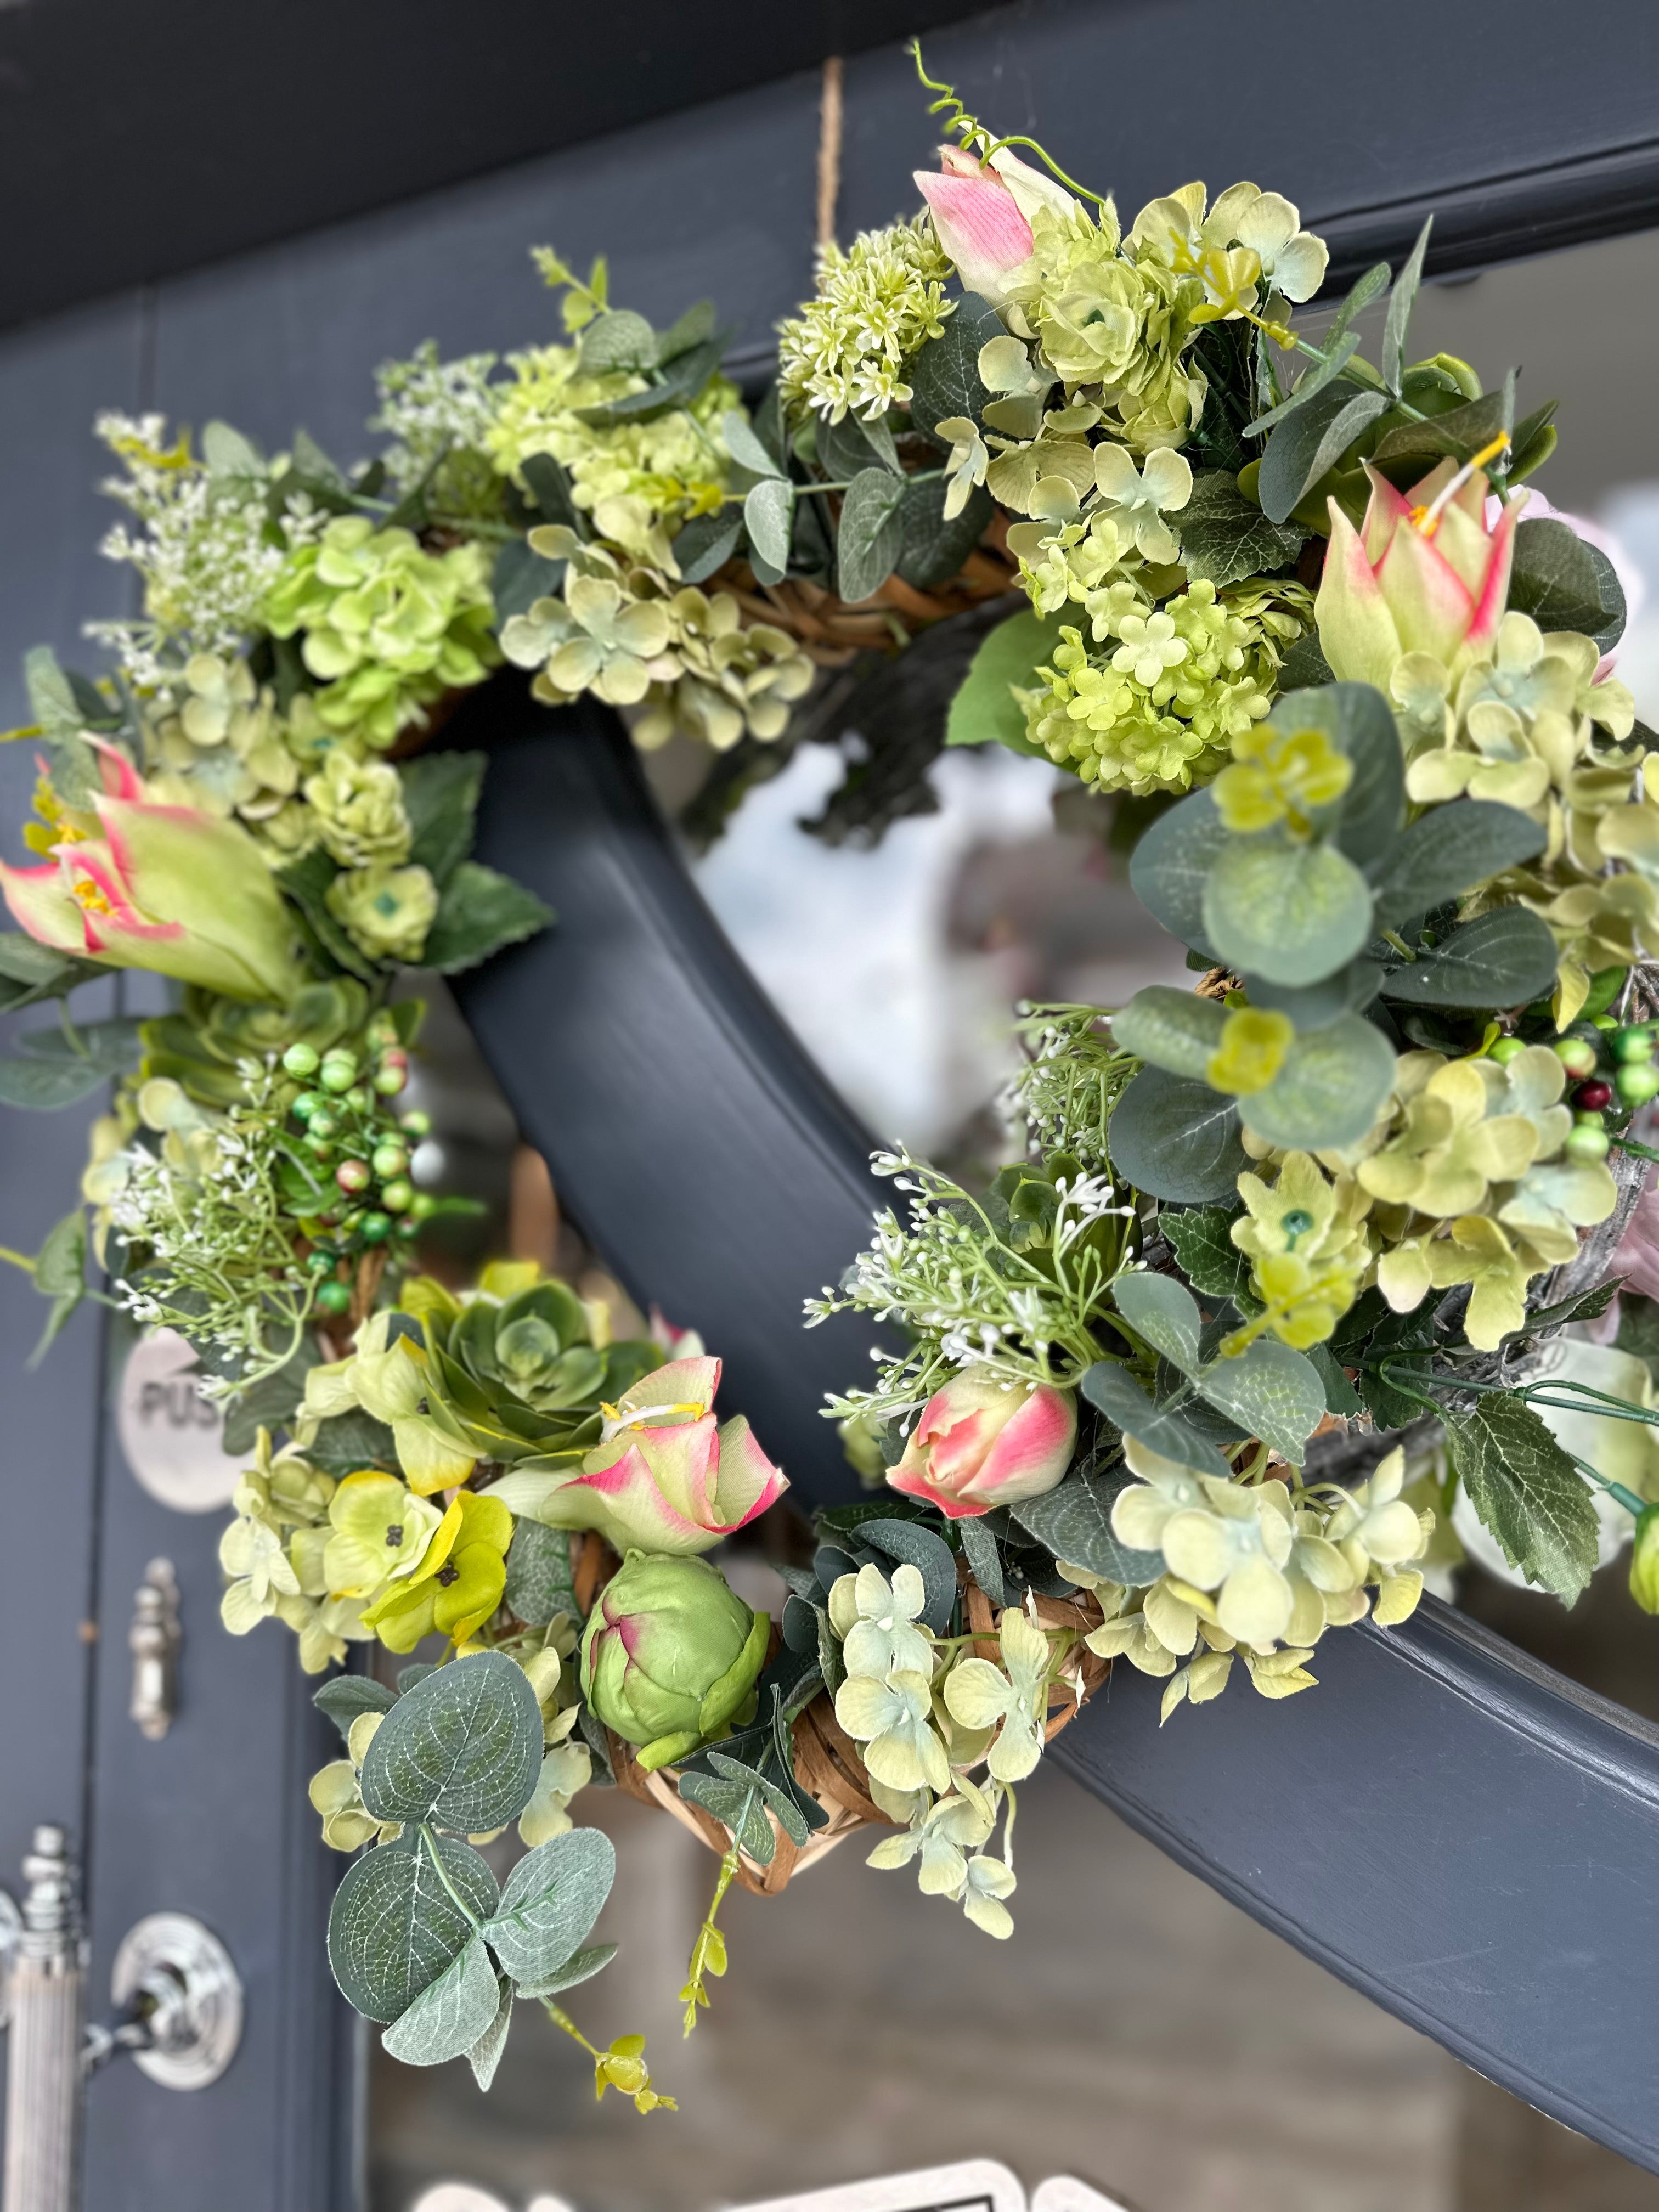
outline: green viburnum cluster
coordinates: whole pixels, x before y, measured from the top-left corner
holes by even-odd
[[[798,314],[780,325],[780,389],[785,405],[797,417],[810,410],[836,424],[849,414],[872,422],[911,399],[903,365],[927,339],[939,337],[955,305],[944,292],[953,269],[927,217],[921,216],[859,234],[846,250],[830,241],[817,254],[815,295]]]
[[[152,794],[222,817],[234,816],[253,834],[275,866],[299,856],[316,841],[316,828],[301,790],[303,778],[338,742],[323,725],[309,692],[295,691],[285,714],[277,708],[274,687],[258,683],[246,659],[225,653],[193,653],[142,714],[143,749]]]
[[[1412,1564],[1426,1551],[1435,1519],[1403,1502],[1404,1454],[1395,1449],[1357,1486],[1304,1485],[1295,1469],[1289,1480],[1227,1481],[1152,1451],[1130,1436],[1124,1449],[1133,1481],[1119,1490],[1111,1509],[1111,1532],[1130,1553],[1149,1556],[1161,1571],[1136,1587],[1066,1563],[1062,1571],[1093,1591],[1105,1619],[1085,1641],[1098,1656],[1124,1656],[1141,1673],[1169,1679],[1161,1707],[1165,1721],[1183,1699],[1200,1705],[1221,1694],[1236,1658],[1242,1659],[1258,1693],[1279,1699],[1316,1683],[1306,1663],[1327,1627],[1351,1625],[1368,1615],[1384,1626],[1408,1619],[1422,1593],[1422,1572]]]
[[[426,551],[413,532],[400,528],[377,528],[369,515],[345,514],[331,519],[315,540],[296,550],[265,594],[263,623],[276,639],[299,638],[305,666],[321,685],[314,695],[314,710],[325,728],[384,750],[446,690],[477,684],[496,660],[489,556],[481,544],[462,544],[440,554]]]

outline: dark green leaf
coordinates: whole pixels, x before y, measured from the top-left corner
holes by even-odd
[[[1025,712],[1013,696],[1014,688],[1032,689],[1038,682],[1036,671],[1048,659],[1059,640],[1058,623],[1048,623],[1027,608],[1000,623],[980,644],[962,684],[951,702],[945,740],[947,746],[972,745],[996,741],[1024,756],[1041,755],[1025,735]]]
[[[1375,881],[1377,925],[1396,928],[1542,851],[1547,831],[1519,811],[1494,801],[1461,799],[1429,809],[1399,840]]]
[[[1593,637],[1605,653],[1623,633],[1626,614],[1624,596],[1610,562],[1559,519],[1542,518],[1521,521],[1516,528],[1509,606],[1530,617],[1543,632],[1575,631]]]
[[[575,410],[579,420],[593,427],[652,422],[692,402],[719,368],[728,334],[721,332],[681,353],[661,378],[637,391]]]
[[[1309,688],[1326,686],[1334,680],[1334,672],[1324,657],[1316,630],[1310,630],[1293,642],[1285,652],[1279,672],[1278,686],[1280,694]]]
[[[1391,430],[1376,444],[1373,464],[1389,477],[1401,477],[1408,482],[1433,468],[1443,457],[1465,461],[1512,422],[1515,374],[1511,370],[1503,386],[1479,398],[1420,422],[1405,423]]]
[[[691,517],[673,541],[673,552],[682,580],[688,585],[702,584],[714,575],[736,553],[743,532],[743,521],[737,510],[722,507],[714,513]]]
[[[891,433],[884,422],[868,426],[850,412],[837,423],[818,419],[816,423],[817,461],[826,481],[846,483],[872,465],[883,465],[896,475],[902,472]]]
[[[1133,1079],[1112,1114],[1109,1125],[1109,1146],[1114,1167],[1135,1189],[1176,1203],[1204,1204],[1233,1198],[1237,1175],[1249,1164],[1239,1135],[1237,1102],[1205,1084],[1171,1075],[1160,1069],[1146,1068]]]
[[[318,1468],[337,1476],[374,1465],[390,1468],[398,1466],[394,1441],[391,1429],[360,1408],[320,1420],[312,1443],[307,1446],[306,1457]]]
[[[340,872],[337,863],[319,847],[275,872],[277,883],[295,901],[322,951],[346,972],[365,981],[374,981],[378,972],[375,963],[358,948],[326,906],[326,891]]]
[[[1345,1013],[1362,1012],[1377,997],[1382,981],[1382,970],[1370,957],[1363,955],[1342,969],[1311,985],[1292,988],[1246,974],[1243,978],[1250,1006],[1285,1012],[1299,1031],[1324,1028]]]
[[[396,1701],[393,1692],[368,1676],[343,1674],[326,1681],[313,1695],[313,1704],[335,1723],[343,1739],[348,1738],[352,1723],[364,1712],[386,1712]]]
[[[1393,273],[1387,261],[1371,266],[1356,281],[1323,335],[1327,348],[1342,337],[1359,314],[1389,286]]]
[[[1431,215],[1425,220],[1412,252],[1395,283],[1389,300],[1382,347],[1381,373],[1390,391],[1397,394],[1401,387],[1404,349],[1411,316],[1420,283],[1433,219]]]
[[[1206,579],[1219,587],[1243,579],[1282,569],[1294,562],[1307,533],[1299,526],[1275,524],[1237,489],[1237,478],[1224,471],[1212,471],[1197,477],[1188,504],[1172,517],[1180,534],[1182,562],[1191,580]]]
[[[1246,425],[1245,436],[1263,435],[1334,382],[1358,349],[1359,340],[1356,332],[1347,331],[1333,339],[1328,333],[1323,349],[1325,358],[1306,374],[1286,398]]]
[[[707,343],[714,334],[716,316],[714,302],[705,300],[688,307],[658,340],[657,360],[665,368],[683,356]]]
[[[514,1616],[530,1626],[544,1627],[561,1613],[578,1621],[581,1615],[574,1589],[568,1533],[526,1518],[519,1518],[508,1553],[504,1601]]]
[[[497,1882],[479,1852],[457,1838],[438,1838],[443,1877],[424,1839],[406,1837],[373,1850],[348,1868],[333,1899],[328,1929],[329,1961],[341,1990],[357,2011],[381,2022],[396,2020],[475,1940],[472,1924],[450,1895],[444,1876],[477,1920],[486,1918],[496,1905]]]
[[[1353,1418],[1365,1410],[1360,1397],[1327,1344],[1317,1344],[1310,1347],[1306,1355],[1320,1376],[1324,1390],[1327,1411],[1340,1418]]]
[[[982,1516],[969,1516],[959,1520],[955,1526],[974,1579],[994,1607],[1002,1607],[1007,1602],[997,1542]]]
[[[1120,1363],[1109,1360],[1098,1362],[1085,1371],[1080,1386],[1084,1396],[1115,1427],[1159,1455],[1203,1473],[1225,1480],[1232,1471],[1218,1449],[1179,1413],[1155,1407],[1139,1384]],[[1024,1504],[1016,1512],[1023,1525],[1030,1527]]]
[[[1328,385],[1270,434],[1257,483],[1263,512],[1272,522],[1285,524],[1303,498],[1389,404],[1387,393],[1365,391],[1352,392],[1352,386],[1341,383]]]
[[[878,590],[894,569],[903,545],[903,530],[897,512],[906,493],[903,480],[877,466],[865,470],[854,478],[843,499],[837,540],[837,574],[839,595],[848,604],[861,601]]]
[[[562,465],[550,453],[540,453],[526,455],[519,470],[544,525],[563,525],[582,538],[586,533],[580,511],[574,504],[569,480]]]
[[[1531,1004],[1552,990],[1557,972],[1557,949],[1550,928],[1528,908],[1515,907],[1494,909],[1456,928],[1440,945],[1420,953],[1415,961],[1390,970],[1382,988],[1385,1000],[1430,1006],[1485,1011]]]
[[[757,1779],[742,1783],[697,1771],[684,1771],[679,1777],[678,1793],[684,1801],[700,1806],[724,1825],[742,1849],[757,1865],[769,1864],[775,1852],[775,1838],[767,1814],[767,1802]]]
[[[543,1981],[566,1964],[590,1932],[611,1889],[616,1872],[616,1852],[608,1837],[593,1828],[572,1828],[530,1850],[509,1872],[497,1908],[482,1930],[506,1972],[520,1984]]]
[[[57,1223],[46,1235],[34,1259],[32,1273],[35,1289],[48,1298],[78,1294],[82,1291],[87,1246],[86,1222],[79,1206]]]
[[[502,1654],[487,1651],[461,1657],[428,1676],[402,1698],[372,1742],[361,1774],[364,1806],[378,1820],[428,1821],[466,1835],[502,1826],[523,1810],[535,1790],[541,1766],[544,1727],[535,1693],[522,1669]]]
[[[486,765],[483,754],[443,752],[423,754],[398,765],[404,801],[412,829],[410,863],[427,866],[441,891],[471,848],[477,807]]]
[[[795,494],[793,485],[781,477],[769,476],[756,484],[745,496],[743,512],[757,576],[764,584],[779,582],[787,569]]]
[[[458,865],[445,887],[419,964],[447,975],[471,969],[505,945],[525,939],[553,923],[553,911],[527,889],[495,871],[469,860]]]
[[[1621,1298],[1620,1322],[1615,1341],[1618,1349],[1630,1353],[1648,1365],[1650,1372],[1659,1380],[1659,1304],[1651,1298],[1627,1291]]]
[[[1236,1206],[1210,1206],[1160,1212],[1158,1224],[1192,1286],[1205,1297],[1235,1298],[1249,1286],[1250,1259],[1231,1241],[1231,1226],[1243,1216]]]
[[[233,1455],[253,1449],[260,1427],[274,1431],[290,1421],[303,1402],[307,1375],[322,1357],[313,1337],[307,1335],[283,1365],[239,1392],[228,1403],[221,1448]]]
[[[960,513],[948,519],[944,515],[943,483],[913,480],[906,483],[897,516],[903,544],[895,568],[902,580],[921,590],[935,590],[954,579],[993,518],[995,505],[982,486],[975,488]]]
[[[976,370],[979,354],[989,340],[1006,334],[1001,319],[986,301],[975,294],[965,293],[939,337],[927,341],[909,359],[906,374],[912,390],[910,410],[913,424],[926,435],[935,436],[939,422],[957,416],[978,421],[989,395]]]
[[[894,1561],[915,1566],[922,1576],[926,1596],[921,1619],[927,1626],[940,1635],[946,1632],[957,1599],[956,1563],[947,1543],[931,1528],[912,1519],[884,1516],[860,1522],[856,1534],[860,1541],[878,1550]]]
[[[1119,1467],[1097,1477],[1075,1472],[1044,1496],[1018,1503],[1012,1510],[1015,1521],[1058,1559],[1129,1587],[1146,1587],[1158,1580],[1165,1569],[1162,1552],[1124,1547],[1111,1532],[1110,1516],[1118,1494],[1135,1479]]]
[[[1488,1393],[1467,1413],[1447,1413],[1443,1421],[1452,1462],[1472,1505],[1509,1560],[1525,1577],[1571,1605],[1587,1584],[1598,1562],[1598,1522],[1589,1487],[1539,1415],[1520,1400],[1502,1393]]]
[[[793,1795],[737,1759],[713,1747],[708,1753],[708,1763],[715,1774],[735,1784],[752,1784],[760,1790],[763,1801],[798,1847],[805,1844],[810,1832],[810,1826]]]
[[[526,613],[538,599],[556,595],[562,586],[567,563],[546,558],[532,549],[526,537],[515,537],[501,545],[493,568],[491,588],[496,628],[515,615]]]

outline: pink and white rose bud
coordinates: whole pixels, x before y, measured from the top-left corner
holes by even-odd
[[[950,1519],[975,1517],[991,1510],[1042,1494],[1058,1485],[1070,1463],[1078,1425],[1073,1394],[1049,1385],[1008,1387],[966,1372],[944,1386],[929,1400],[899,1462],[886,1475],[890,1487],[933,1504]]]
[[[1042,207],[1061,215],[1074,211],[1078,204],[1068,191],[1005,149],[992,155],[987,167],[960,147],[940,147],[941,173],[916,172],[914,179],[931,210],[940,245],[957,267],[964,287],[1000,310],[1010,296],[1010,280],[1024,264],[1033,251],[1032,219]]]
[[[1487,478],[1478,470],[1441,505],[1440,497],[1459,472],[1449,457],[1405,495],[1367,465],[1372,495],[1358,534],[1334,499],[1329,503],[1331,534],[1316,609],[1322,651],[1338,679],[1369,683],[1387,693],[1393,669],[1406,653],[1422,651],[1442,662],[1455,681],[1471,663],[1489,653],[1506,608],[1515,532],[1525,500],[1511,499],[1487,522]]]
[[[64,808],[54,822],[58,837],[44,867],[0,866],[0,893],[23,930],[54,949],[114,967],[146,969],[240,999],[285,1000],[303,981],[293,957],[294,930],[269,868],[252,839],[237,824],[185,806],[155,802],[126,757],[111,746],[96,744],[103,788],[88,811]]]
[[[713,1408],[723,1364],[717,1358],[699,1356],[676,1360],[648,1374],[602,1413],[604,1437],[577,1468],[545,1468],[526,1462],[508,1474],[494,1491],[515,1510],[557,1528],[596,1531],[619,1553],[638,1550],[678,1557],[703,1553],[767,1510],[788,1486],[785,1474],[766,1457],[741,1415],[717,1425]]]

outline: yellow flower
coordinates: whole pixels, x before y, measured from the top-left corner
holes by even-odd
[[[1286,730],[1270,722],[1243,732],[1232,739],[1233,762],[1217,776],[1212,790],[1224,826],[1231,832],[1248,834],[1265,830],[1284,820],[1298,836],[1310,833],[1311,812],[1333,804],[1346,792],[1353,775],[1352,762],[1331,744],[1326,732],[1316,727]]]
[[[1246,1007],[1232,1011],[1224,1024],[1217,1050],[1211,1056],[1205,1069],[1208,1082],[1216,1089],[1249,1096],[1266,1088],[1277,1074],[1295,1037],[1294,1024],[1282,1012]]]
[[[434,1628],[460,1645],[497,1610],[505,1585],[505,1555],[514,1534],[514,1516],[499,1499],[464,1490],[457,1495],[433,1534],[415,1574],[398,1581],[362,1616],[365,1626],[374,1629],[388,1649],[406,1653]]]

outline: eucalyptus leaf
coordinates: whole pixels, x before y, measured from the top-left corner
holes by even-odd
[[[1226,1480],[1232,1471],[1217,1448],[1176,1413],[1155,1407],[1138,1382],[1118,1361],[1100,1361],[1085,1370],[1079,1385],[1083,1395],[1115,1427],[1163,1456],[1200,1472]],[[1018,1516],[1028,1527],[1022,1507]]]
[[[1011,1509],[1014,1520],[1057,1559],[1128,1587],[1146,1587],[1158,1580],[1165,1570],[1162,1551],[1138,1549],[1122,1545],[1112,1532],[1109,1518],[1117,1497],[1135,1478],[1125,1468],[1116,1468],[1097,1476],[1075,1472],[1043,1496],[1018,1503]]]
[[[1302,1464],[1305,1441],[1326,1413],[1325,1386],[1318,1371],[1305,1356],[1270,1336],[1257,1337],[1237,1357],[1218,1358],[1203,1371],[1197,1386],[1203,1397],[1237,1423],[1241,1433],[1255,1437],[1296,1466]]]
[[[1208,1063],[1219,1047],[1228,1015],[1218,1001],[1167,986],[1146,986],[1111,1018],[1114,1042],[1124,1051],[1178,1076],[1196,1079],[1204,1079]]]
[[[1209,875],[1230,836],[1208,790],[1189,795],[1158,818],[1139,840],[1130,858],[1129,874],[1133,892],[1157,921],[1183,943],[1209,956],[1203,920],[1204,888]]]
[[[702,584],[715,574],[737,551],[744,528],[742,519],[735,511],[723,507],[713,513],[692,517],[683,527],[672,544],[675,560],[682,581],[688,585]]]
[[[550,560],[532,549],[526,537],[515,537],[502,544],[495,560],[491,584],[495,623],[497,629],[513,615],[527,613],[536,600],[557,594],[562,586],[567,565],[563,561]]]
[[[779,582],[787,569],[794,503],[794,489],[786,479],[775,476],[764,478],[750,490],[744,501],[743,514],[757,577],[765,584]]]
[[[1395,396],[1400,392],[1405,345],[1411,316],[1419,289],[1433,218],[1431,215],[1425,220],[1412,252],[1395,284],[1388,306],[1382,349],[1381,368],[1383,381]]]
[[[896,567],[903,546],[903,532],[897,512],[905,495],[904,482],[881,467],[866,468],[854,478],[843,499],[837,541],[837,581],[840,598],[850,604],[866,599],[879,588]]]
[[[428,1677],[400,1700],[373,1740],[362,1771],[364,1808],[377,1820],[415,1823],[428,1821],[466,1835],[503,1826],[527,1805],[539,1777],[543,1747],[542,1716],[534,1692],[523,1670],[502,1653],[487,1652],[462,1656]]]
[[[1287,398],[1244,426],[1244,436],[1263,435],[1336,380],[1358,349],[1359,336],[1350,330],[1333,339],[1328,334],[1323,349],[1325,358],[1308,372]]]
[[[1461,799],[1430,809],[1408,829],[1389,854],[1374,884],[1378,927],[1398,927],[1542,851],[1547,832],[1522,812],[1496,801]]]
[[[983,1516],[967,1516],[955,1524],[972,1577],[993,1605],[1000,1608],[1007,1603],[998,1544]]]
[[[500,1985],[483,1943],[475,1936],[441,1975],[422,1990],[395,2022],[386,2029],[380,2040],[390,2056],[413,2065],[434,2065],[461,2056],[480,2041],[496,2021],[501,2002]]]
[[[1117,1310],[1139,1338],[1190,1379],[1200,1368],[1200,1347],[1202,1318],[1190,1291],[1170,1276],[1141,1270],[1120,1275],[1112,1289]]]
[[[1285,523],[1302,499],[1390,404],[1388,393],[1362,390],[1346,397],[1352,387],[1339,383],[1327,386],[1302,408],[1272,430],[1262,459],[1257,486],[1264,514],[1274,523]]]
[[[956,1603],[957,1588],[955,1561],[948,1545],[932,1528],[908,1519],[883,1517],[863,1522],[857,1529],[858,1540],[885,1554],[890,1560],[915,1566],[922,1577],[926,1595],[921,1619],[927,1626],[939,1635],[947,1632]]]
[[[985,299],[970,292],[964,294],[938,337],[926,341],[908,360],[905,374],[911,388],[910,412],[914,426],[927,436],[936,436],[939,423],[957,416],[978,421],[990,395],[977,373],[978,356],[986,343],[1006,334],[1001,318]]]
[[[1286,1013],[1298,1030],[1323,1028],[1345,1013],[1363,1012],[1377,996],[1384,981],[1383,971],[1369,955],[1361,955],[1346,967],[1311,985],[1297,987],[1283,986],[1246,973],[1243,978],[1250,1006]]]
[[[735,409],[726,412],[721,422],[721,438],[732,460],[752,474],[763,479],[781,479],[785,473],[744,416]]]
[[[1320,1030],[1297,1034],[1271,1084],[1239,1101],[1243,1126],[1276,1148],[1320,1151],[1356,1143],[1369,1132],[1395,1081],[1395,1055],[1380,1030],[1360,1016],[1349,1014]]]
[[[1501,431],[1510,428],[1514,412],[1515,373],[1510,371],[1501,386],[1479,398],[1422,422],[1404,423],[1389,431],[1377,444],[1372,461],[1381,472],[1408,482],[1431,470],[1444,457],[1466,461]]]
[[[547,1526],[532,1518],[518,1518],[507,1558],[504,1600],[509,1610],[521,1621],[532,1627],[544,1627],[562,1613],[578,1621],[581,1613],[574,1593],[568,1532]]]
[[[581,367],[587,374],[601,374],[620,371],[642,372],[657,365],[658,339],[647,319],[629,310],[616,310],[601,313],[583,331],[580,343]]]
[[[1112,1112],[1109,1125],[1109,1148],[1115,1170],[1134,1188],[1152,1196],[1179,1203],[1202,1204],[1232,1198],[1238,1173],[1249,1164],[1240,1140],[1237,1102],[1205,1084],[1172,1075],[1159,1068],[1144,1068],[1130,1083]]]
[[[609,1838],[596,1829],[573,1827],[531,1850],[508,1873],[495,1912],[483,1923],[483,1932],[505,1971],[521,1984],[543,1980],[560,1969],[586,1941],[616,1879],[616,1854]]]
[[[1528,1005],[1545,996],[1553,988],[1559,963],[1553,933],[1540,917],[1525,908],[1495,908],[1458,927],[1437,946],[1420,951],[1415,960],[1389,970],[1382,985],[1382,995],[1390,1000],[1429,1006],[1481,1011]]]
[[[472,1846],[453,1838],[436,1838],[441,1875],[431,1844],[419,1836],[408,1836],[372,1850],[349,1867],[336,1893],[329,1917],[328,1950],[331,1966],[341,1990],[356,2009],[379,2021],[396,2021],[419,1995],[447,1971],[476,1938],[472,1920],[486,1919],[495,1906],[498,1886],[487,1863]]]
[[[1204,886],[1202,908],[1206,939],[1228,964],[1287,985],[1309,985],[1343,966],[1360,951],[1372,933],[1372,895],[1358,867],[1334,845],[1316,841],[1303,842],[1271,830],[1258,836],[1231,838],[1218,853]]]
[[[1388,288],[1393,273],[1387,261],[1371,266],[1355,282],[1323,336],[1327,348],[1342,337],[1359,314]]]
[[[520,1985],[519,1993],[526,1999],[542,1999],[591,1979],[612,1961],[619,1947],[612,1942],[580,1949],[566,1960],[556,1972],[533,1983]]]
[[[348,1738],[352,1723],[364,1712],[387,1712],[395,1702],[394,1692],[368,1676],[343,1674],[325,1682],[313,1695],[313,1705],[335,1723],[343,1739]]]
[[[492,2084],[510,2029],[514,1992],[511,1982],[503,1976],[499,1982],[498,2008],[488,2029],[465,2053],[479,2088],[487,2092]]]
[[[994,502],[983,487],[975,487],[957,514],[947,517],[944,511],[945,485],[939,480],[906,479],[897,515],[902,545],[895,568],[901,580],[921,590],[936,590],[956,576],[995,514]]]

